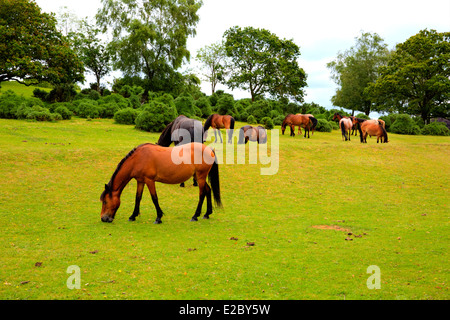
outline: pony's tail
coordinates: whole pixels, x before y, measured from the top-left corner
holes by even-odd
[[[381,123],[380,122],[380,126],[383,132],[384,142],[384,143],[388,143],[388,137],[387,132]]]
[[[229,138],[229,142],[231,143],[234,131],[235,124],[235,120],[232,116],[230,119],[230,128],[228,132]]]
[[[342,134],[345,138],[347,141],[345,126],[343,121],[341,121],[340,124],[340,126]]]
[[[313,126],[312,127],[312,134],[314,133],[315,129],[315,128],[317,125],[318,121],[315,117],[311,116],[309,117],[312,122]]]
[[[222,207],[220,191],[219,174],[219,169],[216,156],[214,151],[213,151],[215,158],[214,162],[209,172],[208,176],[212,191],[216,207]]]
[[[157,143],[158,145],[166,147],[170,146],[171,142],[172,144],[171,130],[175,120],[174,120],[166,126],[166,127],[162,132]]]

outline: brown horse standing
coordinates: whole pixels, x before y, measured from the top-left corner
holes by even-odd
[[[346,141],[350,141],[350,133],[352,129],[353,125],[352,121],[350,118],[343,116],[338,113],[335,113],[332,120],[338,119],[339,121],[339,126],[341,130],[342,134],[342,139]],[[348,134],[348,139],[347,136],[347,132]]]
[[[388,138],[387,133],[383,125],[385,123],[378,120],[367,120],[363,119],[355,118],[355,121],[359,123],[359,127],[360,137],[361,143],[367,143],[366,139],[368,135],[377,137],[377,142],[378,144],[381,139],[381,143],[386,143],[388,142]]]
[[[135,206],[133,213],[128,219],[133,222],[140,213],[139,209],[144,185],[147,185],[157,212],[156,224],[160,224],[163,213],[159,205],[155,186],[155,182],[161,182],[167,184],[178,184],[185,181],[194,175],[198,181],[199,191],[199,201],[194,215],[190,221],[196,221],[201,212],[202,206],[205,196],[207,197],[207,210],[203,218],[207,219],[212,212],[211,189],[213,194],[216,205],[221,206],[218,165],[213,150],[200,143],[191,143],[173,147],[164,147],[148,143],[141,145],[130,151],[126,157],[120,162],[100,197],[102,203],[101,218],[102,222],[112,222],[120,205],[120,197],[123,190],[132,178],[137,180],[137,188]],[[211,188],[206,181],[208,175]]]
[[[249,141],[257,141],[258,144],[263,144],[267,142],[267,133],[265,129],[261,126],[255,127],[248,125],[240,128],[238,144],[245,144]]]
[[[226,115],[212,114],[212,115],[208,117],[204,125],[205,138],[206,140],[207,135],[207,131],[211,126],[214,130],[215,138],[215,142],[217,142],[217,129],[219,132],[219,136],[222,144],[222,142],[223,142],[221,133],[220,129],[221,129],[225,128],[228,133],[228,143],[232,143],[232,139],[235,122],[234,118],[230,115]]]
[[[291,130],[290,136],[295,136],[295,126],[298,126],[298,134],[301,134],[301,127],[305,128],[305,132],[304,136],[306,139],[306,134],[308,131],[308,138],[310,138],[309,133],[311,127],[312,127],[313,131],[316,126],[318,121],[316,118],[311,115],[292,114],[288,114],[283,121],[281,128],[283,136],[287,125],[288,126],[292,129]]]

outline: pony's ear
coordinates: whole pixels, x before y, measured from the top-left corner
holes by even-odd
[[[105,184],[105,191],[109,193],[110,192],[110,188],[108,184]]]

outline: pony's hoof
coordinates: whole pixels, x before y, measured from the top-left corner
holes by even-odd
[[[131,217],[127,220],[130,221],[134,221],[137,220],[133,217]]]
[[[204,214],[203,219],[209,219],[209,215],[205,215]]]
[[[163,222],[160,220],[155,220],[154,224],[160,224]]]
[[[192,222],[196,222],[199,220],[195,217],[192,217],[190,221]]]

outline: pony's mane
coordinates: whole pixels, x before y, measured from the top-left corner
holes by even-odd
[[[204,127],[205,132],[207,130],[208,130],[211,125],[212,119],[214,115],[215,114],[213,114],[209,116],[205,122]]]
[[[167,125],[162,132],[157,143],[159,145],[167,147],[172,143],[171,136],[171,130],[174,123],[177,118],[176,119]]]
[[[109,182],[105,185],[105,189],[102,194],[100,198],[102,201],[106,193],[110,193],[112,192],[112,188],[113,182],[118,173],[123,165],[127,159],[131,157],[136,151],[138,149],[143,146],[148,145],[154,145],[150,143],[146,143],[138,146],[133,149],[120,161],[115,170]]]

